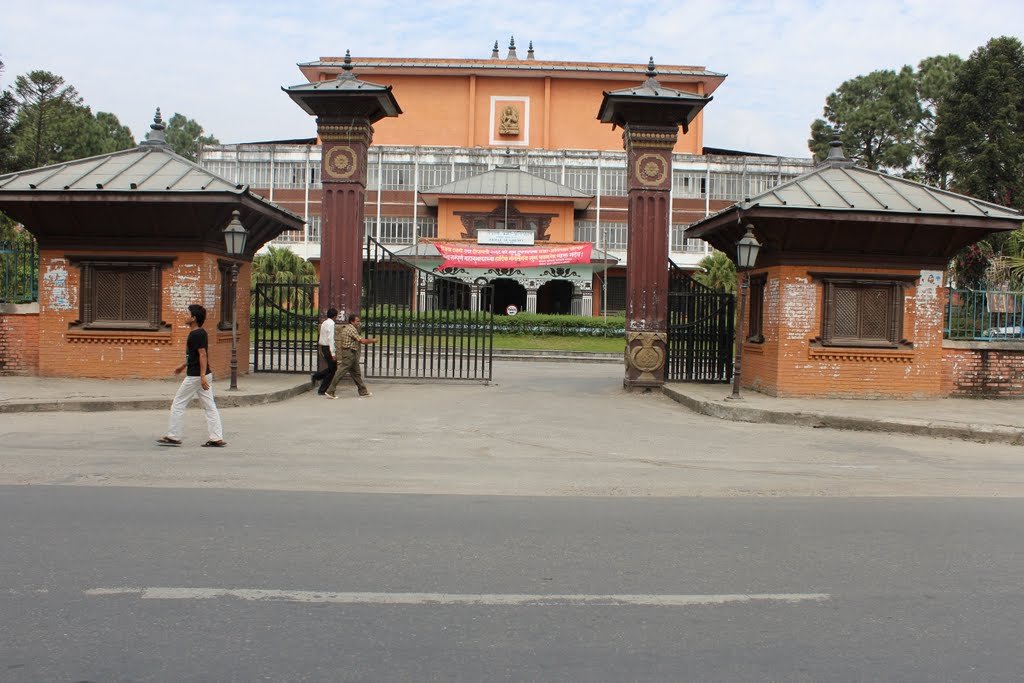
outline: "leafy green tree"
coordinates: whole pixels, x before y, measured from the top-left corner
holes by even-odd
[[[296,284],[312,284],[318,282],[313,265],[286,247],[277,247],[270,245],[267,253],[255,255],[252,264],[252,285],[263,283]],[[284,308],[301,307],[308,307],[312,305],[312,299],[300,292],[297,298],[288,298],[289,290],[282,288],[277,294],[275,303]]]
[[[933,147],[939,155],[936,164],[938,171],[949,174],[951,185],[957,192],[1016,208],[1024,208],[1024,46],[1016,37],[1001,37],[993,39],[973,53],[958,70],[953,85],[938,111]]]
[[[12,131],[16,113],[16,102],[13,95],[9,91],[5,91],[0,94],[0,174],[6,173],[15,170],[14,151],[14,143]],[[4,64],[0,60],[0,77],[4,70]]]
[[[197,161],[200,149],[203,145],[214,144],[219,144],[218,139],[211,135],[203,135],[204,129],[198,122],[179,113],[175,113],[168,122],[165,134],[167,142],[175,153],[192,161]],[[149,138],[148,132],[145,139]]]
[[[724,252],[714,251],[713,253],[703,258],[698,265],[703,270],[694,275],[694,279],[701,284],[716,291],[722,292],[735,293],[737,285],[737,274],[735,264]]]
[[[829,143],[836,134],[843,144],[847,157],[868,168],[902,170],[909,167],[915,155],[915,132],[924,115],[918,96],[917,80],[911,66],[904,66],[900,71],[880,70],[846,81],[827,97],[824,109],[825,120],[817,119],[812,123],[809,147],[817,158],[822,159],[827,155]]]

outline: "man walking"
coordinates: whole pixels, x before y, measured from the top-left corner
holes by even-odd
[[[318,342],[320,355],[326,365],[324,369],[312,374],[311,378],[314,384],[320,380],[320,386],[316,392],[320,395],[324,395],[333,378],[338,366],[336,358],[335,343],[336,318],[338,314],[337,308],[330,308],[326,313],[326,318],[320,325]]]
[[[350,314],[346,325],[342,327],[340,332],[337,336],[337,354],[339,358],[338,365],[330,385],[325,394],[327,399],[336,399],[335,389],[342,376],[347,372],[351,373],[352,378],[358,389],[359,397],[368,397],[372,395],[363,382],[360,364],[359,346],[378,342],[377,338],[362,338],[359,331],[360,317],[356,314]]]
[[[203,326],[207,314],[204,307],[197,304],[188,306],[189,319],[185,322],[191,330],[186,341],[186,361],[174,370],[175,375],[186,369],[186,375],[172,402],[167,435],[157,440],[160,445],[176,446],[181,445],[185,410],[193,398],[198,396],[205,413],[209,438],[202,446],[207,447],[222,447],[227,444],[223,439],[221,419],[214,399],[212,387],[213,374],[209,371],[208,358],[208,336]]]

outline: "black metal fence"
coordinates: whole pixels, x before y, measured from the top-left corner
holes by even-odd
[[[668,343],[666,365],[666,381],[686,381],[729,382],[732,376],[735,329],[735,295],[727,293],[717,292],[695,281],[687,272],[672,265],[669,273],[668,314]]]
[[[317,369],[317,349],[319,318],[314,305],[318,284],[257,283],[253,291],[251,312],[252,362],[254,372],[297,372],[310,373]]]
[[[365,336],[379,338],[378,344],[363,346],[364,370],[367,377],[419,378],[488,381],[492,380],[493,344],[493,311],[480,309],[493,297],[493,286],[488,284],[471,284],[423,269],[395,255],[374,239],[368,238],[364,253],[363,318]]]
[[[0,241],[0,303],[27,303],[37,301],[39,292],[39,255],[37,243],[32,239],[20,241]]]

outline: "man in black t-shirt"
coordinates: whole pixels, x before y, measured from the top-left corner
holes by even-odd
[[[202,446],[209,447],[222,447],[226,445],[224,441],[220,416],[214,400],[212,385],[213,376],[209,369],[208,360],[208,335],[203,327],[206,317],[206,310],[202,305],[194,304],[188,307],[189,317],[186,323],[191,329],[186,341],[186,361],[174,370],[175,376],[185,369],[186,375],[172,403],[167,434],[158,440],[159,444],[176,446],[182,444],[182,438],[185,410],[192,399],[198,396],[205,413],[209,438]]]

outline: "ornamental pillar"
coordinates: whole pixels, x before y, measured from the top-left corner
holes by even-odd
[[[537,311],[537,293],[538,289],[536,287],[527,288],[526,307],[526,312],[535,314]]]
[[[645,81],[641,86],[605,92],[598,117],[601,121],[623,129],[623,141],[627,156],[628,207],[626,338],[624,386],[631,389],[661,386],[664,382],[668,347],[667,341],[669,246],[669,228],[671,213],[672,154],[681,125],[685,133],[693,119],[711,98],[707,96],[662,86],[656,79],[657,72],[652,58],[648,64]]]

